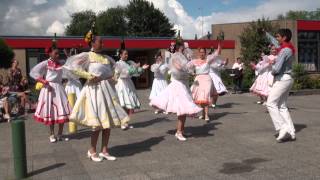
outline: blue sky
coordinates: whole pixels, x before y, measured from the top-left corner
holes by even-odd
[[[201,10],[199,10],[199,7],[203,9],[202,13],[203,16],[207,16],[211,14],[213,12],[218,12],[231,11],[237,9],[243,9],[257,6],[257,5],[266,0],[178,0],[183,6],[189,15],[195,18],[196,17],[201,16]]]

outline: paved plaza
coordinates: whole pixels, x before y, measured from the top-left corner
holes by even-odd
[[[254,179],[279,180],[290,179],[303,180],[320,179],[320,95],[296,96],[290,96],[288,102],[297,132],[297,141],[279,144],[275,141],[273,127],[269,116],[264,106],[255,104],[257,97],[248,94],[234,95],[226,95],[220,98],[218,102],[219,107],[214,110],[210,108],[211,120],[207,125],[203,120],[188,118],[186,126],[186,132],[191,135],[186,142],[178,142],[174,136],[176,121],[174,115],[154,114],[148,103],[147,98],[150,90],[140,90],[139,94],[143,105],[141,109],[133,115],[131,123],[136,128],[125,131],[118,129],[112,130],[109,146],[111,154],[118,157],[117,162],[105,161],[98,163],[94,163],[85,156],[90,144],[90,129],[81,127],[76,135],[68,142],[49,143],[48,134],[48,128],[35,122],[31,117],[27,117],[26,124],[27,155],[29,179],[60,180],[91,180],[110,179],[144,180],[153,179],[179,179],[183,180],[194,179],[198,180],[203,179],[218,180],[222,179],[239,180]],[[11,138],[11,128],[9,123],[2,122],[0,126],[0,180],[14,179]]]

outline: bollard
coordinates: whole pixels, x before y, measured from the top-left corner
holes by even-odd
[[[69,94],[68,95],[68,100],[71,107],[72,108],[74,107],[75,103],[76,97],[75,93],[71,93]],[[77,132],[77,127],[76,123],[72,122],[69,122],[69,133],[72,134]]]
[[[12,133],[12,143],[14,162],[14,171],[16,178],[17,179],[21,179],[26,177],[27,175],[27,168],[26,149],[26,145],[25,128],[25,124],[23,120],[14,120],[16,121],[12,121],[11,125]]]

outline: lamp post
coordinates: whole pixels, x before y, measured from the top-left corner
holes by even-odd
[[[203,18],[203,8],[201,7],[199,8],[198,8],[200,12],[201,20],[201,37],[203,37],[203,23],[204,25]]]

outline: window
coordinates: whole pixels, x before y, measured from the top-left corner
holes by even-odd
[[[298,33],[298,62],[304,65],[306,70],[309,71],[320,71],[319,67],[320,65],[320,54],[319,56],[320,50],[320,31],[303,31]]]

